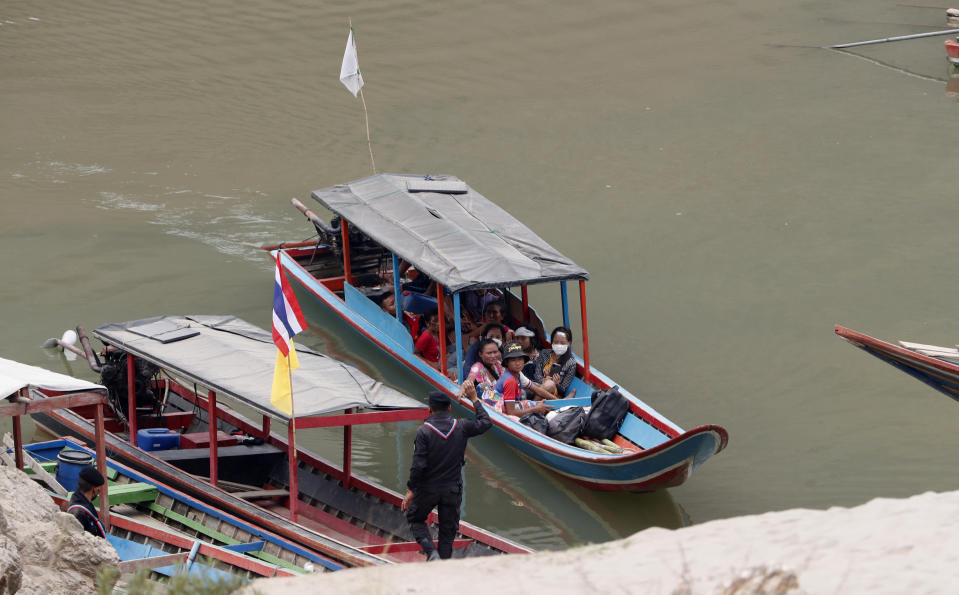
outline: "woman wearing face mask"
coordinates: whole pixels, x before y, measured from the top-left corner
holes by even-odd
[[[546,390],[560,397],[573,396],[572,394],[567,394],[576,372],[576,361],[569,349],[573,334],[569,328],[561,326],[556,328],[551,332],[550,340],[552,348],[548,350],[541,350],[535,362],[532,380],[541,385]]]

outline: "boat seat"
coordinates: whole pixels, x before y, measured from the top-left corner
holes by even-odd
[[[632,413],[627,414],[619,431],[619,434],[644,449],[648,449],[668,441],[669,437],[664,434]]]
[[[217,451],[218,465],[218,479],[257,486],[264,485],[270,472],[274,466],[286,460],[286,452],[268,444],[218,447]],[[210,455],[209,448],[186,449],[155,451],[151,454],[191,474],[206,477],[210,476],[209,461]]]
[[[154,502],[158,496],[159,492],[157,487],[150,484],[137,482],[122,484],[114,484],[108,486],[108,496],[110,506],[114,505],[147,502]],[[97,503],[98,498],[93,501]]]

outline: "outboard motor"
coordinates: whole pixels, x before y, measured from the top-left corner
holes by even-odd
[[[110,399],[114,410],[128,419],[128,402],[127,353],[121,350],[108,348],[104,354],[105,360],[101,368],[101,383],[108,388]],[[136,408],[149,407],[154,411],[157,405],[156,396],[158,389],[157,377],[160,369],[155,365],[143,359],[134,358],[134,384],[136,403]]]

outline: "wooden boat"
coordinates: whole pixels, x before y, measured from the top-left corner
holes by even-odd
[[[945,41],[945,46],[948,59],[953,65],[959,67],[959,39],[950,39]]]
[[[111,393],[112,416],[106,419],[106,448],[115,460],[215,508],[263,528],[346,567],[424,560],[399,507],[402,496],[350,472],[351,425],[424,418],[427,412],[421,404],[336,360],[298,345],[300,367],[294,375],[297,430],[313,427],[344,426],[344,463],[340,467],[294,444],[296,435],[288,429],[286,438],[271,431],[271,420],[289,423],[290,417],[272,408],[269,400],[276,350],[269,333],[231,316],[170,316],[102,326],[92,332],[115,354],[103,363],[95,356],[83,329],[77,328],[91,364],[100,370]],[[454,546],[454,557],[529,552],[528,548],[464,522]],[[37,424],[53,434],[75,436],[90,445],[95,430],[89,408],[44,412],[33,416]],[[176,429],[181,447],[162,450],[143,450],[137,437],[152,428]],[[219,399],[263,415],[258,424]],[[151,406],[138,406],[137,399],[150,394]],[[128,371],[124,378],[116,378],[117,367]],[[330,414],[361,409],[368,412]],[[245,444],[237,444],[236,430]]]
[[[585,296],[586,271],[554,249],[517,220],[454,176],[427,177],[410,175],[382,174],[312,192],[313,198],[338,216],[332,227],[294,199],[294,204],[313,222],[319,236],[316,241],[263,247],[278,257],[312,326],[328,327],[331,317],[369,342],[409,372],[450,395],[461,410],[472,410],[470,402],[456,399],[463,353],[456,353],[456,370],[447,375],[445,345],[440,345],[440,370],[414,354],[412,337],[404,322],[414,323],[412,314],[421,312],[426,305],[434,305],[440,312],[440,336],[445,336],[445,300],[401,288],[400,270],[401,259],[437,284],[437,296],[450,296],[457,344],[461,345],[460,296],[479,288],[502,292],[508,326],[531,325],[546,337],[544,321],[528,301],[527,285],[538,283],[559,283],[563,325],[569,327],[567,281],[579,281],[582,358],[577,355],[578,371],[572,387],[582,398],[561,404],[587,404],[593,390],[610,388],[615,383],[590,363]],[[648,491],[682,484],[696,468],[727,445],[727,430],[717,425],[704,425],[685,431],[628,391],[620,388],[632,407],[615,441],[626,450],[621,454],[599,454],[556,441],[495,410],[491,413],[495,435],[538,464],[591,489],[612,491]],[[380,280],[392,272],[394,296],[405,296],[397,306],[395,318],[383,312],[371,297],[391,289]],[[520,287],[519,297],[509,287]]]
[[[855,346],[903,371],[955,400],[959,400],[959,349],[901,341],[897,346],[836,324],[835,333]]]
[[[312,569],[335,570],[345,568],[331,560],[314,555],[288,541],[251,524],[218,510],[116,462],[108,459],[106,463],[110,508],[108,539],[120,556],[122,572],[131,572],[148,567],[158,579],[183,571],[218,578],[225,575],[236,575],[247,578],[294,576],[310,573]],[[35,443],[25,446],[24,450],[42,468],[53,474],[57,464],[57,456],[65,449],[93,454],[79,440],[68,438]],[[52,491],[51,496],[60,506],[65,506],[69,499]]]
[[[312,571],[313,561],[320,569],[329,570],[344,568],[329,560],[304,551],[292,543],[198,502],[185,495],[107,459],[104,446],[103,408],[107,400],[106,387],[0,357],[0,394],[7,400],[0,405],[0,417],[12,417],[14,436],[4,435],[0,462],[32,475],[62,508],[69,503],[69,494],[60,481],[73,476],[70,472],[54,475],[59,454],[65,449],[86,452],[109,482],[99,489],[99,518],[121,559],[120,571],[126,573],[149,567],[157,577],[183,571],[219,579],[225,572],[247,578],[289,576]],[[20,437],[20,416],[43,410],[48,411],[71,406],[95,407],[97,411],[96,452],[87,451],[80,443],[69,438],[24,446]]]

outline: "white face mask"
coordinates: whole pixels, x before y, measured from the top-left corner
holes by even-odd
[[[502,342],[500,339],[496,338],[491,338],[491,340],[498,346],[496,347],[500,347],[502,346]]]
[[[552,346],[553,352],[557,355],[562,356],[568,351],[569,345],[565,344],[556,344]]]

